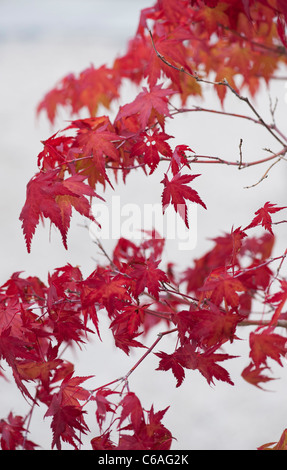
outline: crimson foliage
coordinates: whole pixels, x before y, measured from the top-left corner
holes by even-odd
[[[94,405],[98,434],[89,438],[93,450],[137,449],[167,450],[171,448],[173,436],[163,423],[166,410],[145,409],[137,395],[129,389],[128,377],[155,348],[164,335],[174,336],[174,352],[157,351],[158,370],[173,374],[176,387],[180,387],[189,371],[199,371],[209,384],[219,381],[234,385],[224,362],[235,357],[224,352],[224,347],[238,340],[238,330],[246,325],[251,326],[248,363],[241,376],[252,385],[260,388],[269,381],[272,360],[282,366],[287,352],[286,334],[276,328],[286,326],[287,281],[280,273],[287,252],[272,259],[272,249],[275,241],[274,224],[284,222],[283,215],[285,208],[264,200],[246,227],[239,226],[213,240],[213,247],[182,272],[175,272],[171,261],[165,269],[161,263],[165,241],[154,232],[138,243],[120,237],[109,256],[98,242],[107,260],[85,278],[78,266],[67,265],[56,268],[45,283],[36,277],[26,277],[17,271],[0,289],[0,357],[11,369],[17,387],[32,406],[27,418],[11,413],[0,421],[1,449],[35,449],[38,445],[27,439],[28,425],[35,405],[40,403],[47,408],[45,416],[51,418],[52,448],[61,449],[64,441],[76,449],[81,448],[82,435],[90,433],[86,420],[86,404]],[[107,184],[114,189],[120,176],[126,183],[128,175],[140,167],[148,176],[157,171],[161,176],[163,214],[170,205],[189,227],[187,200],[197,204],[200,210],[208,210],[203,197],[193,186],[201,175],[194,173],[192,164],[226,164],[240,168],[265,162],[273,164],[285,156],[287,139],[276,127],[267,124],[250,101],[256,94],[262,81],[268,83],[287,61],[286,2],[279,0],[157,0],[154,5],[141,11],[138,27],[124,54],[116,59],[112,66],[89,67],[78,75],[69,74],[44,96],[36,111],[45,112],[53,125],[59,108],[66,107],[74,118],[84,109],[88,118],[72,120],[68,126],[43,142],[43,149],[38,156],[38,171],[28,183],[26,200],[20,215],[28,252],[32,250],[32,240],[39,222],[46,219],[60,231],[64,246],[68,247],[68,234],[73,208],[84,217],[97,222],[91,212],[92,197],[104,201],[103,192]],[[191,111],[187,106],[193,96],[204,96],[205,84],[214,87],[223,106],[227,93],[232,93],[247,105],[255,121],[274,137],[281,149],[267,158],[247,163],[197,155],[185,142],[172,148],[171,137],[166,131],[166,122],[181,113]],[[89,332],[100,336],[98,310],[106,311],[116,348],[127,354],[136,347],[144,350],[142,357],[125,376],[89,390],[84,384],[90,377],[76,376],[73,364],[64,359],[64,351],[88,340]],[[102,105],[108,111],[120,96],[120,88],[125,79],[136,84],[140,90],[133,101],[120,106],[114,118],[97,113]],[[147,334],[155,328],[163,328],[150,348],[143,344]],[[260,448],[286,448],[286,429],[279,442],[264,445]],[[260,321],[253,316],[254,304],[263,307]],[[245,89],[251,98],[245,98],[241,93]]]

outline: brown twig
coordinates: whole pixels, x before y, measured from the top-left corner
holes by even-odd
[[[277,160],[270,165],[262,176],[258,181],[258,182],[250,186],[247,186],[244,188],[248,189],[256,186],[261,182],[268,177],[268,174],[272,167],[274,166],[281,161],[284,157],[287,151],[287,150],[286,146],[279,154],[281,153],[281,154]],[[279,155],[277,154],[276,154],[272,157],[274,158]]]

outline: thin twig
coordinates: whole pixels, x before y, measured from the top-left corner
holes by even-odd
[[[276,165],[278,163],[283,159],[286,153],[287,149],[286,147],[280,152],[283,154],[276,160],[276,161],[271,164],[262,176],[257,183],[254,183],[254,184],[250,186],[247,186],[244,188],[249,189],[256,186],[260,183],[269,176],[268,175],[268,174],[272,167]],[[284,153],[282,153],[283,152],[284,150]]]
[[[243,159],[242,152],[242,147],[243,141],[241,137],[239,145],[239,153],[240,157],[238,169],[241,169],[243,166],[243,162],[242,164]]]

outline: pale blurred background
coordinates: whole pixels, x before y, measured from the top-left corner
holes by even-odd
[[[95,260],[104,261],[87,230],[80,226],[83,220],[75,216],[68,238],[69,252],[62,247],[60,234],[52,229],[50,240],[48,223],[44,229],[39,225],[33,240],[31,254],[27,254],[19,220],[19,215],[25,199],[26,184],[36,171],[36,158],[42,147],[40,142],[65,126],[67,117],[64,113],[52,129],[44,115],[36,121],[35,110],[40,100],[62,77],[70,72],[78,73],[92,63],[97,67],[105,63],[110,65],[116,56],[124,52],[127,40],[135,33],[140,10],[152,4],[147,0],[0,0],[0,156],[1,160],[0,183],[1,194],[0,205],[1,220],[0,243],[0,283],[4,283],[14,271],[23,271],[28,275],[37,275],[45,282],[49,271],[69,263],[80,266],[85,276],[94,269]],[[244,330],[240,341],[226,351],[234,355],[245,352],[244,357],[222,363],[230,372],[235,387],[217,381],[211,388],[198,372],[190,372],[179,389],[175,389],[175,380],[171,373],[155,371],[159,360],[151,354],[130,378],[130,388],[138,395],[147,410],[153,403],[156,410],[170,406],[163,422],[175,436],[174,449],[254,449],[261,444],[278,439],[287,424],[286,390],[287,382],[286,369],[275,367],[274,377],[282,377],[266,386],[270,392],[263,392],[245,383],[240,375],[243,368],[248,365],[248,331]],[[211,246],[208,239],[218,236],[234,227],[245,226],[250,222],[254,212],[267,201],[286,206],[286,169],[283,163],[272,168],[269,178],[252,189],[243,188],[257,182],[268,167],[262,166],[240,171],[234,168],[217,165],[194,166],[192,170],[203,175],[196,179],[194,186],[208,207],[207,212],[199,207],[197,223],[197,244],[191,252],[179,251],[173,241],[167,242],[164,263],[168,259],[174,261],[179,269],[184,268]],[[172,144],[187,144],[197,153],[218,156],[231,160],[239,159],[239,140],[243,138],[243,156],[246,161],[268,156],[264,148],[279,149],[266,131],[251,123],[199,113],[179,117],[167,131],[176,137]],[[96,375],[87,386],[94,388],[125,374],[136,361],[141,351],[127,357],[119,350],[115,350],[104,320],[101,318],[104,340],[101,344],[97,339],[73,355],[77,375]],[[127,186],[120,185],[118,190],[124,204],[132,201],[138,204],[159,202],[162,189],[160,182],[165,167],[148,180],[141,172],[129,178]],[[16,388],[1,380],[0,418],[5,418],[10,410],[24,416],[30,408]],[[42,422],[44,409],[36,410],[30,429],[30,438],[47,450],[50,446],[51,438],[49,417]],[[275,81],[270,90],[270,96],[274,103],[278,97],[276,116],[278,126],[286,132],[286,89],[284,81]],[[269,95],[264,88],[255,103],[267,122],[271,122],[269,110]],[[244,104],[231,95],[226,102],[226,111],[241,113],[249,112]],[[286,224],[277,226],[280,239],[275,248],[275,255],[282,254],[286,244]],[[221,109],[212,89],[206,88],[206,107]],[[84,442],[84,448],[89,448],[89,439],[98,432],[92,410],[88,419],[92,433]],[[164,337],[156,350],[173,351],[173,338]],[[131,101],[136,94],[134,86],[124,89],[124,98]],[[108,252],[114,246],[114,240],[104,243]],[[155,338],[152,334],[147,343],[151,345]],[[108,190],[105,196],[108,201],[112,194]],[[191,100],[190,104],[203,104],[197,100]]]

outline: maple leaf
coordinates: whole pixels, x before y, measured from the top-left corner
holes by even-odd
[[[149,238],[145,240],[145,238],[142,242],[139,247],[139,251],[143,250],[145,254],[145,258],[149,257],[155,259],[159,259],[162,255],[165,243],[165,238],[162,237],[161,234],[154,229],[151,230],[142,230],[142,231],[146,237],[147,235]]]
[[[40,102],[37,107],[37,115],[39,115],[42,111],[46,111],[48,119],[53,125],[57,114],[57,109],[60,104],[65,106],[66,98],[66,97],[62,90],[55,87],[45,94],[44,98]]]
[[[62,404],[64,405],[79,406],[79,400],[86,400],[90,397],[90,392],[79,385],[94,376],[77,377],[79,376],[72,377],[73,374],[69,374],[63,380],[60,388]]]
[[[144,322],[145,316],[145,309],[147,305],[143,306],[133,305],[128,305],[123,307],[123,312],[116,316],[116,317],[111,324],[109,328],[113,328],[119,324],[123,325],[126,329],[128,334],[132,335],[137,332],[139,326]]]
[[[130,348],[146,348],[146,346],[133,338],[140,336],[138,335],[141,335],[141,333],[130,333],[124,328],[119,327],[121,328],[113,329],[113,333],[115,344],[115,346],[121,349],[129,356]]]
[[[35,361],[39,360],[38,356],[36,355],[34,351],[30,351],[30,343],[22,338],[11,336],[11,326],[2,331],[0,337],[0,358],[6,360],[7,364],[11,367],[16,384],[23,395],[27,397],[32,401],[35,401],[26,387],[23,383],[22,378],[18,370],[18,365],[24,360],[28,360]]]
[[[79,108],[86,107],[89,111],[91,116],[95,116],[100,105],[102,105],[109,110],[111,102],[119,96],[120,77],[116,74],[114,70],[104,65],[96,68],[92,65],[80,73],[75,89],[76,95],[73,101],[77,104],[77,113]]]
[[[138,397],[132,392],[128,392],[120,403],[122,409],[118,425],[119,429],[125,419],[129,418],[134,430],[137,431],[144,422],[144,415],[141,403]]]
[[[168,279],[165,273],[161,269],[157,268],[161,260],[155,261],[153,259],[149,259],[144,262],[133,263],[130,272],[130,274],[135,281],[135,285],[134,294],[137,298],[147,287],[148,292],[158,300],[159,298],[159,294],[160,284],[163,282],[168,282]]]
[[[127,290],[128,279],[122,276],[118,276],[112,277],[107,269],[106,273],[96,270],[83,282],[83,286],[88,289],[83,295],[83,304],[85,307],[96,302],[100,305],[106,308],[110,316],[114,315],[114,310],[124,302],[126,303],[130,303],[130,296]]]
[[[94,187],[97,181],[101,182],[105,186],[106,180],[113,189],[113,186],[106,172],[106,163],[109,161],[113,161],[118,162],[120,157],[118,148],[117,147],[122,139],[116,132],[114,128],[110,122],[109,118],[105,116],[95,118],[85,119],[73,121],[69,128],[76,128],[78,131],[74,144],[76,151],[77,147],[81,158],[88,156],[92,157],[90,163],[83,160],[78,162],[79,168],[83,167],[88,178],[92,182],[91,186]]]
[[[266,202],[262,208],[258,209],[255,213],[255,215],[256,215],[248,226],[246,226],[244,230],[260,225],[260,224],[273,235],[272,226],[272,220],[270,214],[276,213],[277,212],[283,209],[287,208],[287,206],[281,207],[276,207],[276,204],[271,204],[270,202]]]
[[[204,284],[199,290],[199,291],[203,293],[202,298],[208,298],[215,304],[219,306],[223,300],[227,303],[226,304],[232,307],[237,307],[239,304],[239,297],[237,292],[242,292],[246,290],[244,286],[240,280],[233,277],[220,268],[215,270],[209,275]]]
[[[202,353],[196,351],[192,345],[187,343],[182,346],[176,350],[175,354],[178,361],[182,366],[188,369],[197,370],[203,375],[209,384],[214,384],[214,379],[215,379],[229,383],[231,385],[235,385],[232,381],[228,372],[222,367],[217,364],[217,362],[225,361],[225,360],[237,357],[226,354],[216,353],[213,352],[214,348],[211,348]]]
[[[73,377],[69,374],[62,382],[59,392],[54,394],[52,400],[44,417],[52,417],[51,427],[53,432],[52,449],[55,445],[59,451],[61,448],[61,440],[70,444],[77,450],[77,442],[81,445],[81,439],[76,434],[75,430],[77,430],[81,433],[85,434],[90,430],[85,422],[83,417],[86,412],[83,411],[78,400],[87,400],[91,393],[78,385],[84,381],[91,377]]]
[[[52,448],[56,445],[57,450],[61,450],[61,439],[65,442],[67,442],[72,445],[75,449],[78,449],[77,443],[82,444],[81,440],[76,434],[75,430],[77,430],[81,433],[86,434],[89,429],[85,423],[83,423],[83,413],[79,408],[72,406],[61,406],[58,397],[54,395],[52,402],[45,416],[53,416],[51,426],[53,433]]]
[[[49,218],[54,225],[60,230],[65,248],[67,249],[67,244],[66,239],[71,213],[71,205],[82,214],[94,220],[90,210],[90,205],[83,195],[94,196],[104,200],[99,196],[87,185],[83,181],[85,177],[78,175],[74,175],[63,181],[58,178],[59,170],[49,170],[51,171],[37,173],[29,182],[27,186],[27,190],[26,201],[23,207],[19,218],[22,222],[22,227],[26,242],[28,252],[30,252],[32,239],[40,219]]]
[[[266,265],[261,266],[259,260],[256,260],[249,266],[244,270],[242,272],[238,277],[248,291],[253,290],[257,290],[261,287],[264,291],[268,287],[270,279],[273,273],[270,268]]]
[[[112,331],[115,343],[115,345],[124,351],[128,355],[131,347],[137,347],[146,348],[143,344],[134,339],[142,334],[142,332],[138,332],[138,328],[143,322],[145,317],[144,308],[139,306],[131,305],[127,305],[124,303],[120,308],[122,312],[117,314],[114,320],[110,323],[110,328]]]
[[[120,450],[169,450],[172,442],[172,434],[161,422],[162,419],[167,409],[159,411],[155,413],[152,406],[150,410],[146,412],[147,414],[147,419],[142,420],[139,427],[134,428],[133,424],[125,428],[135,433],[131,434],[127,434],[121,433],[120,436],[118,448]]]
[[[285,357],[287,350],[287,342],[286,338],[278,334],[274,333],[270,333],[270,330],[266,330],[261,333],[257,333],[251,332],[249,337],[250,349],[250,356],[256,367],[258,367],[262,364],[266,364],[267,358],[270,358],[277,362],[282,367],[281,356]]]
[[[23,301],[30,301],[33,299],[39,303],[39,305],[43,305],[46,289],[45,284],[36,276],[29,276],[26,278],[21,278],[20,276],[21,272],[14,272],[11,276],[0,288],[0,292],[6,292],[6,295],[10,297],[15,295],[20,297]]]
[[[224,83],[226,80],[230,86],[238,93],[238,89],[235,82],[235,77],[236,73],[233,67],[222,65],[218,68],[215,79],[217,81],[215,82]],[[227,91],[227,87],[223,85],[224,86],[217,86],[216,91],[222,105],[223,105],[226,95]]]
[[[187,151],[195,153],[194,152],[194,151],[190,149],[190,147],[186,145],[177,145],[174,150],[171,159],[170,165],[173,175],[175,175],[180,172],[183,166],[187,166],[190,170],[190,166],[187,159],[186,154]]]
[[[2,332],[8,328],[10,328],[10,334],[16,337],[21,337],[23,333],[23,323],[21,317],[19,313],[21,310],[21,304],[19,304],[19,300],[16,295],[12,297],[4,297],[0,304],[0,332]]]
[[[102,429],[102,425],[104,421],[106,418],[107,413],[110,412],[114,413],[115,411],[115,405],[109,401],[105,398],[109,395],[113,394],[118,393],[118,392],[108,389],[101,389],[99,390],[98,390],[95,396],[95,400],[97,404],[97,407],[96,416],[100,429]]]
[[[162,194],[162,198],[163,214],[166,210],[170,203],[174,206],[175,211],[179,213],[188,228],[189,228],[189,225],[187,212],[186,199],[190,201],[201,205],[206,209],[206,205],[201,199],[196,191],[188,186],[186,185],[200,175],[180,175],[178,172],[170,181],[165,173],[164,179],[160,182],[164,185],[164,189]]]
[[[17,365],[17,369],[20,376],[22,380],[32,380],[39,379],[42,383],[43,387],[47,390],[49,389],[49,384],[51,376],[51,371],[54,371],[58,366],[62,364],[63,361],[59,359],[56,359],[51,361],[43,361],[39,362],[33,361],[25,362]]]
[[[282,433],[278,442],[271,442],[264,444],[257,448],[257,450],[287,450],[287,429],[284,429],[283,433]],[[287,11],[286,14],[287,16]]]
[[[65,162],[69,151],[71,147],[74,140],[71,136],[58,135],[59,133],[57,132],[49,138],[41,142],[44,147],[42,151],[38,154],[37,160],[38,166],[42,170],[47,170],[55,168],[56,166],[63,165]]]
[[[161,85],[156,85],[149,90],[145,87],[143,87],[143,91],[138,94],[134,101],[121,107],[116,117],[115,121],[122,119],[135,114],[138,116],[141,131],[143,131],[149,123],[152,124],[155,116],[159,121],[163,129],[163,123],[165,118],[170,116],[167,97],[173,94],[174,91],[167,89],[163,89]]]
[[[270,369],[269,368],[265,366],[257,367],[251,362],[242,372],[242,376],[244,380],[260,389],[265,390],[258,384],[263,383],[265,383],[275,379],[267,376],[261,373],[266,369]]]
[[[240,316],[230,312],[223,312],[214,306],[210,310],[180,311],[174,317],[174,321],[178,327],[179,333],[182,343],[184,342],[187,332],[189,337],[196,341],[199,345],[208,347],[223,343],[227,341],[233,342],[235,335],[235,331],[238,323],[242,320]]]
[[[146,429],[148,437],[152,437],[155,442],[153,443],[152,448],[158,450],[169,450],[172,442],[172,433],[160,422],[163,418],[169,407],[166,408],[155,413],[152,404],[152,406],[148,413],[148,419],[149,423],[147,424]]]
[[[183,68],[192,75],[192,71],[190,67],[190,61],[186,59],[188,55],[186,42],[190,37],[190,29],[184,26],[181,18],[179,21],[181,25],[177,24],[174,28],[157,28],[153,31],[152,40],[154,50],[149,55],[144,71],[150,86],[155,85],[158,79],[160,79],[163,74],[170,79],[171,84],[170,86],[176,91],[182,92],[181,81],[181,74],[179,74],[177,69]],[[174,3],[172,7],[173,15],[175,14],[175,6]]]
[[[87,107],[91,116],[96,115],[99,105],[103,105],[105,108],[109,109],[111,102],[119,96],[118,87],[120,84],[120,77],[113,69],[109,68],[104,65],[96,69],[93,65],[82,71],[78,77],[71,73],[64,77],[51,91],[47,93],[37,107],[38,116],[42,111],[46,111],[49,120],[53,124],[55,119],[58,106],[70,107],[72,114],[78,114],[81,109]]]
[[[171,157],[172,151],[169,144],[165,141],[172,137],[163,132],[159,133],[156,131],[150,135],[146,132],[140,134],[138,142],[133,145],[131,149],[131,157],[135,156],[140,157],[142,156],[145,164],[147,164],[150,168],[150,174],[152,174],[158,165],[160,161],[160,154],[166,157]]]
[[[277,0],[277,7],[281,12],[281,13],[285,14],[284,15],[287,22],[287,6],[284,0]]]
[[[263,260],[270,258],[274,244],[275,240],[274,234],[273,236],[269,231],[263,233],[262,237],[249,237],[244,241],[243,246],[242,253],[247,253],[254,258],[258,256]]]
[[[85,342],[87,332],[92,333],[94,332],[86,326],[82,321],[81,316],[81,308],[79,303],[76,309],[69,306],[69,301],[65,299],[62,303],[63,305],[60,304],[53,308],[52,312],[49,312],[49,318],[51,322],[51,326],[53,327],[53,335],[59,345],[65,342],[68,344],[70,344],[72,340],[78,344]]]
[[[116,448],[115,444],[111,441],[110,436],[111,433],[107,431],[105,431],[102,435],[95,437],[92,439],[91,440],[91,445],[93,450],[113,450]]]
[[[215,1],[205,2],[208,7],[200,9],[197,12],[196,19],[199,21],[204,21],[204,25],[208,33],[212,34],[217,27],[218,23],[223,25],[226,27],[230,27],[230,21],[228,15],[226,11],[228,8],[228,4],[219,2],[216,2],[216,7],[214,9]]]
[[[18,415],[14,415],[11,411],[8,416],[7,420],[1,419],[0,422],[1,446],[2,450],[15,450],[20,449],[31,450],[35,450],[35,447],[39,446],[26,438],[26,435],[29,431],[24,427],[25,421],[22,417]]]
[[[177,381],[176,386],[177,387],[179,387],[182,383],[185,377],[185,372],[178,358],[175,354],[168,354],[162,351],[154,354],[160,358],[159,367],[155,370],[161,370],[166,371],[171,370]]]
[[[72,207],[78,212],[82,215],[88,218],[93,221],[98,225],[99,224],[95,219],[91,211],[91,206],[88,200],[85,195],[92,197],[96,197],[103,201],[105,200],[94,191],[90,186],[84,183],[85,176],[77,174],[70,177],[63,181],[63,186],[71,191],[71,195],[63,196],[56,196],[56,202],[60,208],[62,219],[62,228],[61,232],[65,248],[67,248],[67,233],[72,213]]]

